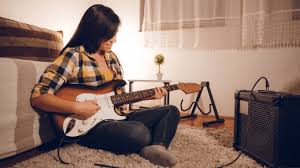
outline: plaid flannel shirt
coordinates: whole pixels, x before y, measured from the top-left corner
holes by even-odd
[[[83,46],[79,46],[72,48],[66,48],[62,54],[50,65],[46,69],[39,81],[34,87],[32,91],[32,98],[40,96],[47,93],[51,94],[55,94],[62,85],[67,84],[77,84],[92,87],[97,87],[104,83],[111,81],[113,79],[123,79],[123,75],[121,67],[117,57],[113,52],[107,53],[105,55],[106,62],[107,64],[113,75],[113,77],[108,78],[107,72],[101,72],[95,59],[92,55],[86,52]]]

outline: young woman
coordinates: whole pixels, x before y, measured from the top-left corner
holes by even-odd
[[[116,56],[111,50],[112,46],[116,41],[116,36],[120,22],[119,17],[114,13],[112,9],[102,5],[93,5],[86,11],[81,20],[78,27],[70,41],[63,49],[57,59],[47,68],[37,84],[33,88],[31,99],[32,106],[36,107],[48,112],[52,112],[70,114],[75,114],[85,119],[89,118],[102,108],[94,101],[90,101],[78,102],[66,100],[54,95],[64,84],[81,85],[91,87],[97,87],[116,79],[122,79],[123,75],[121,66]],[[89,132],[81,137],[79,144],[93,148],[102,149],[118,153],[138,153],[143,157],[153,163],[164,166],[172,166],[176,164],[176,158],[167,149],[175,134],[179,119],[179,114],[178,109],[174,106],[163,106],[161,107],[136,111],[129,114],[125,120],[119,121],[107,121],[98,125]],[[165,88],[155,88],[155,95],[150,98],[157,99],[163,97],[166,93]]]

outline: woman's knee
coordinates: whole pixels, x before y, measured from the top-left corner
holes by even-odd
[[[148,128],[143,125],[143,124],[139,122],[135,122],[132,127],[131,131],[129,132],[128,137],[133,143],[138,145],[139,146],[143,147],[149,145],[151,142],[152,141],[151,134]]]
[[[169,105],[167,106],[169,109],[169,113],[173,116],[175,116],[173,117],[179,120],[180,116],[180,113],[177,107],[173,105]]]

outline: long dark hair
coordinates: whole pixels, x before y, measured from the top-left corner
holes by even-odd
[[[110,8],[103,5],[97,4],[88,8],[84,14],[75,32],[70,40],[60,53],[62,53],[68,47],[75,47],[81,45],[83,45],[85,49],[88,53],[96,53],[98,50],[102,41],[106,41],[112,38],[116,33],[120,24],[120,20],[117,14],[115,14],[113,10]]]

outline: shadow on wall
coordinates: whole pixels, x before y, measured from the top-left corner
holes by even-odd
[[[285,86],[283,90],[286,92],[295,94],[300,95],[300,78],[296,79],[288,84],[289,85]]]

